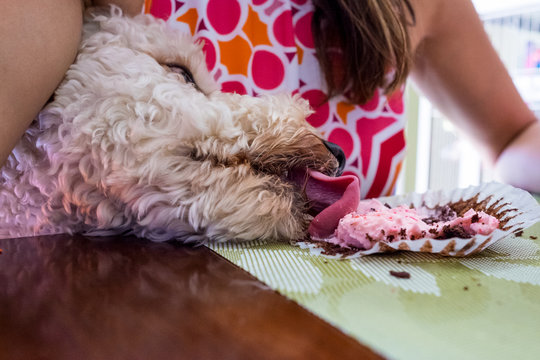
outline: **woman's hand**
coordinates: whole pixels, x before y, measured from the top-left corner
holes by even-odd
[[[497,174],[501,180],[512,185],[535,193],[540,194],[540,121],[536,121],[523,130],[504,150],[496,161],[495,168]]]

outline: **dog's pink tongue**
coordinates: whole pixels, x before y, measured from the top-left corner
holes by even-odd
[[[311,236],[317,238],[325,238],[331,236],[337,227],[340,219],[349,213],[357,209],[358,204],[360,200],[360,190],[358,178],[352,175],[348,175],[339,177],[330,177],[316,171],[308,170],[309,178],[306,187],[306,193],[309,200],[316,204],[321,210],[314,218],[309,227],[308,231]]]

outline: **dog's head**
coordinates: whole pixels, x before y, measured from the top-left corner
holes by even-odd
[[[77,60],[68,72],[64,82],[57,91],[49,112],[56,112],[64,119],[59,132],[65,157],[77,162],[75,169],[83,181],[100,189],[115,204],[112,212],[121,210],[129,220],[148,230],[165,234],[194,231],[219,239],[232,238],[290,238],[301,237],[310,219],[309,211],[311,202],[304,191],[310,169],[332,176],[339,175],[343,168],[345,159],[341,149],[324,141],[305,120],[311,111],[307,102],[298,96],[283,95],[254,97],[223,93],[207,70],[202,47],[191,38],[168,28],[163,21],[141,15],[134,18],[124,18],[118,9],[113,8],[105,14],[95,11],[87,14],[82,43]],[[177,224],[173,217],[191,225],[189,230]],[[169,208],[158,216],[152,212],[161,206]],[[112,221],[100,219],[102,225]],[[102,211],[102,216],[114,217]]]

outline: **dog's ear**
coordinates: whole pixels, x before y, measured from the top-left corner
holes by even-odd
[[[118,6],[113,5],[109,6],[94,6],[86,8],[84,12],[84,19],[83,17],[84,22],[94,22],[99,21],[99,18],[102,17],[123,16],[122,10]]]
[[[115,17],[122,17],[123,15],[122,10],[118,7],[114,5],[109,6],[111,7],[89,7],[85,10],[83,18],[84,19],[83,34],[83,39],[97,32],[101,29],[100,23],[110,18]]]

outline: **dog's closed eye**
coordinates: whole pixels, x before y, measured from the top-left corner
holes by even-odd
[[[187,84],[193,84],[196,89],[200,91],[200,90],[197,84],[194,79],[193,75],[190,70],[186,67],[179,64],[169,63],[163,65],[170,70],[172,72],[182,75]]]

